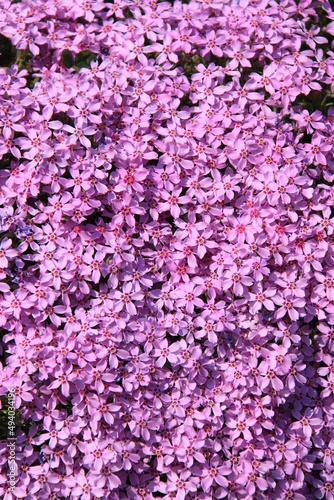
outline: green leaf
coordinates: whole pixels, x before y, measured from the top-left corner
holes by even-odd
[[[11,40],[0,34],[0,67],[7,67],[15,63],[17,55],[17,49],[12,45]]]
[[[76,21],[78,24],[87,25],[88,23],[88,22],[84,17],[80,17],[76,19]]]
[[[91,62],[96,60],[96,54],[88,50],[84,50],[75,55],[74,66],[77,71],[81,69],[82,68],[90,68],[90,64]]]
[[[70,68],[72,67],[74,62],[73,59],[72,53],[67,49],[66,49],[62,51],[61,58],[61,62],[64,67],[69,69]]]

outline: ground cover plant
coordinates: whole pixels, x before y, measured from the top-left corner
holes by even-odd
[[[334,145],[334,12],[329,1],[192,0],[188,1],[118,0],[107,2],[92,0],[0,0],[0,390],[0,496],[6,500],[131,499],[334,499],[334,217]],[[8,415],[10,390],[15,393],[15,487],[9,481]]]

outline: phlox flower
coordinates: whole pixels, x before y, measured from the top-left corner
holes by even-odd
[[[158,428],[158,423],[157,419],[150,419],[150,414],[148,411],[143,413],[141,412],[135,412],[132,414],[132,418],[128,424],[130,429],[134,436],[139,437],[141,436],[146,442],[150,440],[151,436],[151,432]]]
[[[228,290],[231,288],[233,289],[233,293],[238,296],[242,296],[248,293],[248,287],[253,283],[253,279],[248,276],[250,272],[250,266],[241,266],[240,269],[237,265],[233,264],[224,274],[223,279],[223,290]]]
[[[159,204],[159,210],[164,211],[169,210],[172,216],[176,219],[180,218],[181,209],[179,205],[183,205],[189,201],[189,198],[186,196],[179,196],[182,191],[182,188],[178,188],[173,190],[171,194],[164,190],[161,193],[161,197],[166,201]]]
[[[294,411],[294,417],[300,419],[297,421],[292,423],[289,427],[293,430],[301,429],[305,436],[309,438],[312,436],[313,431],[313,427],[316,429],[320,429],[322,426],[322,421],[320,418],[314,417],[312,411],[308,408],[303,416],[300,412]]]
[[[1,241],[0,246],[0,268],[7,268],[8,266],[8,258],[11,259],[17,256],[17,252],[16,250],[12,248],[12,240],[8,238],[5,238]]]
[[[312,140],[311,144],[305,144],[305,150],[309,154],[309,159],[319,165],[326,165],[326,157],[327,153],[331,150],[330,144],[326,144],[323,140],[323,136],[318,133],[312,135]]]
[[[305,478],[305,473],[311,472],[314,466],[315,457],[309,453],[309,452],[305,447],[299,450],[294,462],[287,462],[284,467],[284,471],[289,475],[293,477],[297,483],[302,484]]]
[[[118,290],[114,290],[110,293],[110,297],[117,300],[115,304],[114,310],[118,312],[123,310],[125,307],[129,314],[137,314],[137,309],[135,305],[132,301],[136,301],[140,300],[144,298],[144,294],[141,292],[132,292],[132,283],[130,282],[123,283],[122,292]]]
[[[305,307],[305,300],[301,298],[294,298],[290,294],[284,298],[276,294],[273,298],[274,303],[280,306],[276,313],[276,318],[279,319],[285,316],[287,312],[291,320],[296,321],[299,317],[299,313],[298,309]]]
[[[157,496],[180,500],[292,498],[333,498],[334,294],[334,187],[334,110],[331,93],[334,89],[333,12],[331,2],[223,0],[104,2],[97,0],[2,1],[0,8],[0,354],[0,405],[5,412],[9,406],[8,391],[13,389],[16,418],[15,491],[8,490],[9,448],[4,439],[0,440],[1,498],[111,500],[152,500]]]
[[[56,262],[52,260],[45,260],[43,263],[42,270],[41,283],[44,284],[44,283],[52,285],[56,290],[59,290],[62,284],[62,281],[69,281],[73,276],[72,274],[66,271],[66,258],[62,258]]]
[[[208,492],[213,484],[217,484],[224,487],[228,486],[228,481],[226,476],[230,475],[232,471],[228,466],[223,465],[221,460],[219,458],[216,454],[211,460],[206,476],[201,479],[201,485],[204,491]]]
[[[293,81],[290,75],[282,75],[282,79],[280,80],[273,78],[272,83],[273,88],[277,91],[273,95],[274,98],[280,99],[282,104],[285,109],[290,105],[290,103],[294,101],[299,93],[300,93],[299,89],[294,86]]]
[[[100,472],[105,464],[107,464],[115,455],[115,451],[109,449],[109,444],[108,440],[103,441],[101,440],[96,440],[92,442],[85,444],[79,446],[80,451],[84,453],[83,463],[92,467],[91,471],[92,470]]]
[[[4,293],[4,300],[1,301],[0,304],[3,310],[5,316],[9,315],[13,315],[15,319],[20,319],[22,311],[28,310],[32,307],[33,303],[28,296],[28,292],[20,289],[15,294],[11,292]]]
[[[325,130],[325,125],[323,122],[323,117],[320,111],[316,111],[310,115],[307,110],[303,110],[300,114],[297,113],[292,116],[296,121],[298,125],[301,129],[305,128],[308,133],[312,133],[314,129],[315,130]]]
[[[236,478],[236,483],[239,484],[246,485],[246,490],[248,495],[253,496],[258,488],[260,491],[264,491],[268,488],[268,483],[265,478],[260,475],[257,471],[253,469],[252,465],[248,462],[245,461],[244,464],[242,473]]]
[[[201,234],[197,233],[196,236],[191,238],[187,240],[187,243],[191,246],[197,246],[197,252],[196,252],[199,258],[202,259],[206,253],[207,252],[207,248],[212,249],[219,247],[218,243],[209,238],[212,236],[213,232],[214,231],[206,230]]]
[[[174,53],[174,49],[177,49],[178,45],[176,41],[175,43],[170,33],[165,33],[163,40],[163,44],[159,43],[153,43],[149,51],[152,52],[158,52],[160,53],[157,59],[157,64],[162,64],[168,60],[174,63],[177,63],[178,59],[177,55]]]
[[[191,471],[182,471],[179,475],[172,471],[167,475],[167,485],[166,492],[171,493],[171,492],[175,493],[174,498],[177,500],[184,500],[186,497],[188,492],[196,492],[198,487],[198,482],[197,478],[191,476]]]
[[[81,498],[84,500],[91,500],[93,495],[98,498],[103,498],[105,491],[103,488],[104,480],[101,476],[94,478],[94,475],[87,478],[84,471],[80,469],[80,472],[73,477],[69,478],[67,484],[72,486],[71,490],[74,498]]]
[[[143,214],[143,209],[139,207],[135,200],[127,193],[125,193],[122,198],[122,202],[116,201],[114,202],[114,206],[118,213],[113,217],[113,223],[117,225],[122,223],[125,220],[127,224],[131,227],[135,226],[135,215],[139,214]]]
[[[65,369],[64,370],[59,367],[56,367],[55,372],[56,380],[53,381],[47,388],[52,390],[60,387],[62,393],[65,397],[69,397],[70,393],[70,385],[69,383],[73,377],[73,373],[71,376],[71,373],[73,369],[72,365],[68,363]]]
[[[246,241],[248,243],[254,243],[254,228],[252,227],[251,220],[250,216],[246,215],[238,219],[234,217],[230,217],[230,223],[233,225],[228,234],[228,237],[231,242],[237,241],[238,244],[242,244]]]
[[[153,356],[158,358],[155,363],[157,367],[162,367],[168,361],[173,364],[177,363],[178,359],[179,346],[175,343],[169,346],[168,341],[165,339],[161,341],[154,343],[155,348],[152,353]]]
[[[239,41],[233,41],[230,49],[225,50],[226,55],[231,58],[231,60],[228,65],[231,70],[236,69],[239,65],[239,64],[243,67],[251,67],[251,63],[248,60],[254,56],[254,52],[247,50],[242,50],[242,43]]]
[[[200,308],[204,304],[203,300],[199,298],[203,292],[201,286],[197,286],[192,282],[182,284],[179,289],[173,293],[175,299],[177,299],[176,302],[177,307],[181,307],[185,306],[185,310],[186,310],[188,314],[193,314],[195,306]]]
[[[30,379],[29,375],[24,375],[20,377],[15,377],[10,381],[6,380],[2,382],[3,386],[2,392],[5,393],[9,391],[11,392],[11,398],[13,401],[13,405],[15,409],[19,409],[22,404],[22,400],[27,403],[28,403],[34,400],[34,394],[30,392],[34,390],[34,383]]]
[[[249,293],[249,299],[251,303],[254,302],[251,307],[251,309],[254,314],[262,309],[262,312],[265,320],[273,319],[274,315],[273,311],[275,311],[275,306],[272,298],[276,295],[276,288],[268,288],[264,290],[259,281],[252,287],[252,293]],[[265,317],[265,313],[263,311],[263,307],[269,316],[268,318]]]
[[[189,439],[191,436],[191,431],[192,427],[191,426],[187,432],[181,437],[181,440],[176,452],[180,460],[184,463],[189,467],[191,467],[195,461],[199,463],[205,463],[205,458],[203,454],[202,454],[200,450],[203,444],[202,440],[194,438],[193,439]]]

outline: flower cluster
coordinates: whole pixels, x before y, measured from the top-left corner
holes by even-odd
[[[334,102],[334,12],[328,1],[260,0],[116,1],[82,0],[0,0],[0,14],[0,60],[0,316],[1,336],[0,393],[3,406],[9,389],[14,389],[18,418],[16,448],[17,484],[13,493],[8,484],[6,433],[0,435],[0,497],[9,500],[22,496],[28,500],[75,499],[199,499],[334,499],[334,216]]]

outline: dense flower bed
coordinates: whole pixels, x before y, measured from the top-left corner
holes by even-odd
[[[0,314],[1,336],[0,393],[1,397],[0,496],[5,499],[152,499],[157,497],[182,499],[332,499],[334,495],[334,242],[333,237],[334,13],[328,1],[263,0],[166,2],[117,0],[113,3],[91,0],[0,0],[0,232]],[[12,491],[8,482],[7,409],[10,388],[15,388],[17,485]]]

